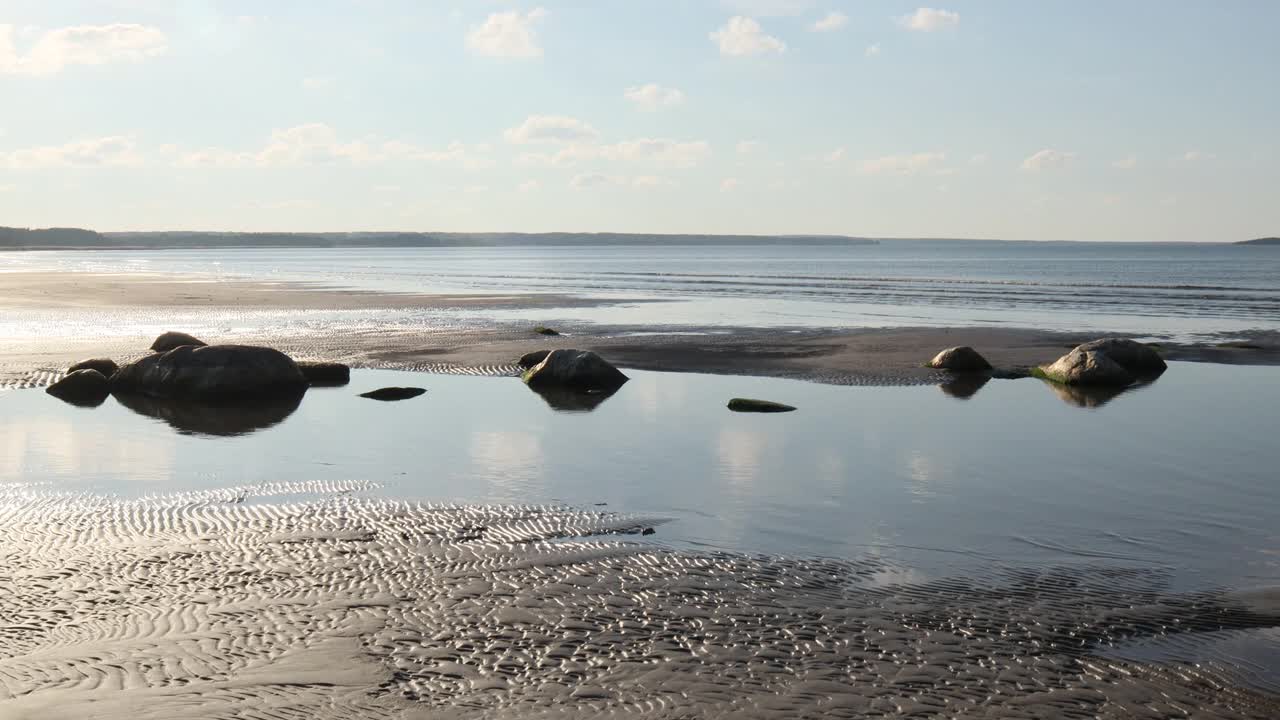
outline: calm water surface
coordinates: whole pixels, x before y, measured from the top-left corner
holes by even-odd
[[[159,418],[137,414],[112,399],[96,410],[71,408],[36,390],[0,393],[0,482],[41,482],[57,487],[134,495],[299,480],[368,480],[384,486],[379,492],[407,498],[468,503],[556,503],[636,514],[657,526],[663,542],[745,552],[851,558],[875,552],[931,575],[1007,566],[1085,565],[1163,568],[1181,589],[1280,585],[1280,448],[1273,440],[1280,390],[1273,369],[1178,363],[1154,385],[1112,398],[1062,396],[1038,380],[991,381],[964,400],[969,389],[837,387],[774,379],[634,372],[634,380],[591,412],[559,412],[516,380],[359,371],[349,388],[312,389],[300,404],[239,417],[142,407]],[[773,416],[730,414],[724,403],[736,396],[761,397],[798,405],[800,412]],[[358,398],[355,394],[390,384],[428,387],[428,395],[405,403],[384,404]]]
[[[266,331],[328,332],[337,329],[530,319],[622,325],[697,326],[737,325],[822,327],[1000,325],[1183,336],[1280,328],[1280,248],[1215,244],[1025,243],[975,241],[884,241],[878,245],[838,247],[793,245],[737,247],[601,247],[112,251],[0,252],[0,272],[23,270],[184,273],[209,278],[303,281],[364,290],[440,293],[553,293],[609,299],[620,305],[490,312],[481,318],[464,311],[398,311],[394,313],[259,313],[249,316],[203,311],[179,318],[192,330],[249,324]],[[0,314],[0,336],[22,334],[43,318]],[[61,316],[46,324],[81,332]],[[145,324],[146,318],[120,317],[113,324]]]

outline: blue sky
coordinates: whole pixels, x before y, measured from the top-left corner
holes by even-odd
[[[75,225],[104,229],[579,231],[833,234],[1037,239],[1225,241],[1280,233],[1280,45],[1280,2],[948,2],[932,5],[870,0],[544,0],[540,2],[344,0],[250,2],[203,0],[0,0],[0,225]]]

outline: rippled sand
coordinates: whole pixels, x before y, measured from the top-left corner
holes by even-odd
[[[986,578],[925,579],[873,557],[857,561],[771,558],[677,550],[623,535],[656,524],[657,520],[566,508],[433,506],[378,499],[366,485],[329,483],[273,486],[127,500],[23,486],[0,486],[0,718],[149,718],[704,717],[1275,717],[1280,708],[1266,689],[1243,690],[1213,666],[1139,664],[1104,658],[1109,647],[1130,637],[1192,643],[1203,632],[1277,626],[1275,598],[1169,594],[1158,572],[1106,570],[999,571]]]

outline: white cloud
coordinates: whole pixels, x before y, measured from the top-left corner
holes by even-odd
[[[548,14],[544,8],[537,8],[527,13],[513,11],[490,14],[484,23],[473,28],[466,38],[467,47],[474,53],[485,56],[524,59],[540,58],[544,53],[537,41],[537,34],[534,26]]]
[[[521,193],[528,193],[535,192],[541,189],[542,186],[540,181],[536,180],[529,180],[520,184],[517,189]]]
[[[678,183],[671,179],[659,176],[645,175],[635,177],[632,182],[633,186],[639,188],[666,188],[677,187]]]
[[[670,88],[665,88],[657,84],[651,83],[630,88],[625,91],[624,97],[642,110],[649,111],[655,111],[665,107],[672,107],[681,104],[685,98],[684,93],[678,89]]]
[[[769,17],[798,15],[806,11],[815,4],[814,0],[722,0],[722,4],[736,12],[745,15]]]
[[[760,141],[756,140],[746,140],[739,142],[736,146],[736,152],[740,155],[750,155],[760,151],[764,148],[764,144]]]
[[[735,16],[729,20],[725,27],[709,34],[710,39],[717,44],[722,55],[731,56],[747,56],[768,53],[783,53],[787,46],[776,38],[765,34],[757,21],[749,17]]]
[[[1053,149],[1043,149],[1025,159],[1021,166],[1023,170],[1038,171],[1065,168],[1074,162],[1077,156],[1075,153],[1061,151]]]
[[[33,147],[0,153],[0,166],[12,169],[29,169],[85,167],[132,166],[142,164],[142,158],[133,139],[125,136],[112,136],[101,138],[75,141],[60,145]]]
[[[1137,155],[1131,154],[1123,158],[1117,160],[1112,163],[1112,167],[1125,170],[1134,169],[1138,163]]]
[[[335,79],[331,76],[315,76],[302,79],[303,88],[310,91],[322,91],[330,88],[335,84]]]
[[[864,54],[867,57],[875,57],[881,55],[881,45],[877,43],[865,47]]]
[[[453,142],[441,149],[429,148],[401,140],[381,141],[375,137],[343,141],[332,127],[321,123],[312,123],[273,131],[270,140],[262,149],[254,151],[238,151],[215,147],[183,152],[169,147],[168,154],[177,156],[172,163],[180,167],[261,167],[315,165],[342,162],[365,164],[393,162],[415,162],[466,169],[480,169],[494,164],[488,153],[492,149],[485,145],[469,146],[460,142]]]
[[[919,174],[940,175],[950,174],[950,170],[939,166],[947,159],[945,153],[933,152],[923,152],[906,155],[888,156],[862,162],[860,169],[862,173],[873,175],[915,175]]]
[[[111,24],[98,26],[83,25],[54,29],[41,34],[25,53],[18,52],[13,40],[14,33],[12,25],[0,25],[0,74],[51,75],[75,65],[102,65],[117,62],[136,62],[162,54],[167,50],[167,37],[157,28],[133,24]]]
[[[541,153],[524,153],[515,160],[516,165],[542,167],[572,167],[582,162],[599,161],[624,162],[671,168],[689,168],[698,165],[711,154],[710,144],[705,141],[682,141],[660,138],[642,138],[610,144],[580,143],[570,144],[553,154]]]
[[[824,162],[830,164],[837,164],[843,160],[847,151],[845,147],[838,147],[827,154],[823,159]]]
[[[579,189],[586,189],[621,185],[626,184],[626,178],[598,173],[583,173],[575,176],[570,182],[570,186]]]
[[[736,178],[728,178],[723,180],[720,186],[721,192],[726,193],[733,192],[742,186],[742,182]]]
[[[1196,163],[1196,162],[1212,160],[1217,158],[1217,154],[1196,150],[1189,150],[1174,160],[1184,163]]]
[[[979,153],[971,156],[969,160],[969,164],[975,166],[981,166],[986,164],[990,158],[985,154]]]
[[[899,23],[910,30],[926,32],[931,32],[959,25],[960,19],[959,13],[926,7],[920,7],[912,14],[899,18]]]
[[[812,25],[811,29],[816,32],[831,32],[841,29],[847,25],[848,21],[848,16],[840,12],[832,12]]]
[[[597,131],[589,125],[573,117],[540,115],[528,117],[520,126],[506,130],[504,136],[507,141],[514,144],[551,143],[565,143],[595,140],[598,135]]]

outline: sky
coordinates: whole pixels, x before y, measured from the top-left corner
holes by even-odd
[[[341,231],[354,230],[808,234],[1118,241],[1231,241],[1280,233],[1280,65],[1280,1],[936,0],[936,7],[892,0],[117,0],[0,0],[0,225],[128,230]]]

